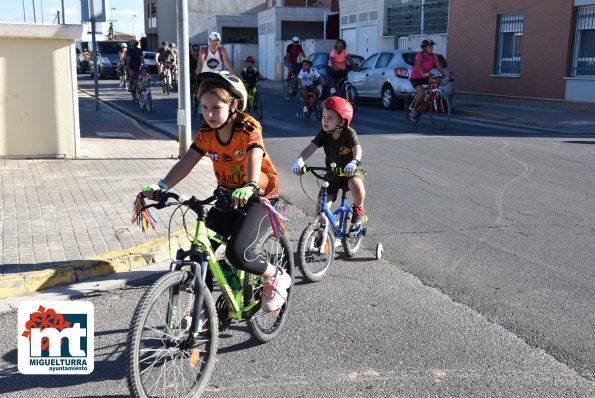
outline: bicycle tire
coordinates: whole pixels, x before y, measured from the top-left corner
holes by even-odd
[[[352,257],[361,249],[363,241],[363,232],[361,231],[355,238],[351,238],[348,234],[352,226],[351,220],[352,216],[352,212],[346,212],[343,225],[343,230],[345,235],[341,240],[343,248],[348,257]]]
[[[323,232],[323,228],[318,221],[314,221],[305,228],[300,237],[298,245],[298,267],[305,278],[312,282],[316,282],[322,280],[331,267],[334,257],[335,248],[334,245],[335,239],[334,235],[329,228],[323,253],[320,253],[315,241],[319,235]],[[314,267],[317,263],[322,263],[315,269]]]
[[[152,112],[153,108],[152,99],[152,95],[150,91],[147,94],[147,105],[146,103],[147,110],[148,112]]]
[[[276,239],[271,228],[259,241],[255,250],[256,255],[264,255],[269,263],[282,268],[291,276],[292,282],[288,291],[288,295],[285,303],[280,310],[266,313],[260,310],[247,321],[248,328],[251,335],[261,342],[266,343],[272,341],[282,330],[290,313],[294,275],[293,254],[289,241],[285,235],[279,233],[279,240]],[[263,283],[263,277],[251,274],[247,274],[243,285],[244,307],[255,301],[260,302]]]
[[[358,104],[358,96],[357,89],[350,83],[348,82],[344,84],[343,90],[344,98],[352,104],[353,109],[353,113],[355,114]]]
[[[411,112],[410,108],[413,104],[416,96],[416,93],[412,92],[408,96],[405,102],[405,108],[404,110],[406,119],[408,124],[413,125],[417,125],[419,122],[421,115],[420,113],[416,118],[411,117]]]
[[[291,101],[294,96],[293,91],[292,85],[292,81],[290,80],[289,82],[285,81],[284,82],[283,89],[284,93],[284,97],[286,101]]]
[[[256,93],[254,97],[254,106],[253,106],[257,116],[258,120],[262,120],[264,115],[263,113],[262,102],[261,97],[259,92],[256,92]]]
[[[451,114],[451,105],[450,101],[448,97],[440,93],[434,100],[430,101],[429,106],[429,112],[430,120],[434,128],[442,130],[446,128],[450,120]]]
[[[199,333],[202,338],[191,347],[184,350],[180,347],[187,335],[186,325],[192,320],[186,315],[176,319],[176,315],[193,313],[194,294],[186,291],[182,286],[189,273],[185,271],[175,271],[164,275],[152,285],[139,302],[133,316],[126,343],[126,375],[129,391],[133,397],[147,397],[166,392],[172,397],[189,396],[199,396],[206,387],[215,364],[218,339],[218,323],[216,310],[211,293],[205,288],[202,314],[205,320],[202,326],[208,327]],[[177,308],[172,301],[171,291],[178,291],[176,304],[183,304]],[[199,371],[191,381],[184,374],[195,373],[194,369]],[[141,348],[142,342],[146,345],[154,344],[156,348]],[[143,340],[143,335],[145,331],[152,335]],[[160,380],[166,385],[155,387]],[[157,391],[146,391],[149,385]],[[149,352],[146,356],[141,357],[142,351]],[[167,375],[172,376],[172,380],[165,380]],[[193,359],[196,361],[194,366],[190,363]],[[159,298],[166,298],[163,303]],[[167,372],[168,368],[174,372]],[[156,363],[163,360],[161,364]]]
[[[315,111],[316,117],[319,122],[323,119],[322,118],[323,109],[321,101],[317,100],[315,107]]]
[[[168,95],[170,94],[170,84],[171,79],[170,74],[168,71],[165,75],[165,94]]]

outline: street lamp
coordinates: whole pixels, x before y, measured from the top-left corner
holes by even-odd
[[[117,9],[112,7],[111,10],[111,16],[109,28],[109,32],[108,36],[110,40],[113,40],[114,33],[113,32],[113,21],[114,23],[113,12]]]
[[[132,20],[133,34],[135,41],[136,39],[134,24],[135,19],[137,16],[136,14],[132,14]]]

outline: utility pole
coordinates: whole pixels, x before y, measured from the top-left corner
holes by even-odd
[[[32,0],[33,10],[34,19],[34,23],[36,23],[36,15],[35,4],[35,0]]]
[[[62,23],[64,24],[66,23],[65,20],[64,3],[64,0],[61,0],[62,12]]]
[[[188,27],[188,0],[177,0],[176,8],[177,16],[177,39],[179,46],[179,52],[178,50],[180,68],[179,83],[180,90],[178,98],[177,122],[179,133],[179,159],[183,156],[189,148],[191,135],[191,113],[189,108],[190,102],[190,84],[189,55],[187,49],[189,48]]]

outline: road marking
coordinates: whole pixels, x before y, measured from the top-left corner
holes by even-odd
[[[105,138],[134,138],[134,135],[130,133],[114,132],[96,132],[96,135]]]
[[[591,121],[583,120],[577,120],[573,121],[569,121],[559,122],[559,124],[562,124],[570,126],[577,126],[590,125],[595,124],[595,122]]]

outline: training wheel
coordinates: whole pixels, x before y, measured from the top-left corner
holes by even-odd
[[[376,258],[381,260],[383,252],[383,247],[382,243],[378,243],[376,247]]]

